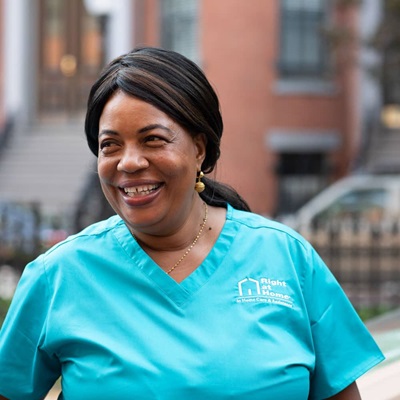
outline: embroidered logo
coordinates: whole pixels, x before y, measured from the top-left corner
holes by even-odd
[[[262,278],[258,280],[248,277],[238,282],[238,296],[236,299],[236,303],[267,303],[280,305],[293,308],[293,300],[289,293],[290,293],[290,289],[286,281],[268,278]]]

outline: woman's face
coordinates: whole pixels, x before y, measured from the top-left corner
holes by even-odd
[[[197,196],[194,187],[197,172],[200,168],[205,156],[205,141],[203,135],[198,135],[194,138],[182,127],[164,113],[152,105],[119,91],[114,94],[105,105],[99,121],[99,143],[98,172],[103,191],[109,203],[127,224],[131,230],[160,235],[175,232],[187,218]]]

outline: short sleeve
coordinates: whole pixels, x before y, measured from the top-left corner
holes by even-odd
[[[22,400],[43,398],[48,392],[60,374],[60,367],[56,357],[46,353],[42,346],[46,333],[46,319],[49,311],[50,297],[43,264],[43,255],[26,267],[23,273],[14,296],[9,310],[0,333],[0,394],[8,398]]]
[[[330,271],[315,251],[310,249],[310,274],[306,280],[304,290],[312,331],[315,354],[315,368],[312,375],[310,399],[324,399],[330,397],[344,389],[375,365],[384,359],[383,355],[342,289]]]

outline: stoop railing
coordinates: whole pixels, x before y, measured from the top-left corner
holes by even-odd
[[[25,265],[39,254],[42,249],[41,230],[41,215],[39,205],[35,203],[0,202],[0,266],[4,265],[8,265],[21,272]]]
[[[354,306],[359,309],[370,308],[392,308],[400,306],[400,220],[386,222],[370,223],[363,221],[333,221],[323,227],[316,227],[306,232],[301,232],[314,246],[344,289]]]
[[[349,221],[333,221],[323,226],[315,227],[307,231],[299,232],[311,242],[342,286],[353,304],[358,309],[371,308],[381,308],[388,309],[400,306],[400,220],[377,223],[369,223],[365,221]],[[40,206],[36,203],[21,204],[0,202],[0,265],[9,265],[17,270],[22,271],[26,264],[49,247],[66,236],[67,232],[59,227],[55,229],[44,229],[43,218],[40,212]]]

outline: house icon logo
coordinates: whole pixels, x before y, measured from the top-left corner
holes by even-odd
[[[246,278],[238,282],[239,296],[250,296],[259,295],[261,294],[260,285],[259,281],[256,280],[251,278]]]
[[[247,277],[238,282],[237,287],[238,295],[235,299],[236,303],[246,304],[253,303],[264,303],[274,305],[279,305],[291,308],[293,308],[293,298],[291,295],[291,288],[285,280],[263,277],[259,279],[255,279]]]

